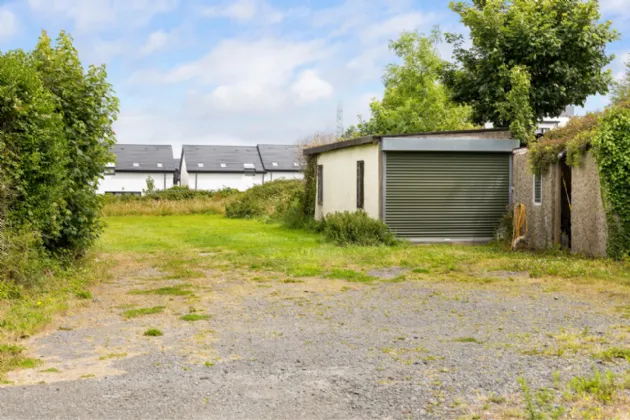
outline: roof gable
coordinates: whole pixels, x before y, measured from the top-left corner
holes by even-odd
[[[153,172],[174,172],[174,162],[172,146],[168,145],[143,145],[121,144],[116,144],[112,150],[116,157],[116,171]]]
[[[265,172],[258,150],[255,146],[209,146],[183,145],[182,153],[185,159],[187,172],[210,172],[243,173],[251,170],[257,173],[261,173]]]
[[[257,145],[263,165],[266,171],[285,171],[298,172],[302,170],[298,157],[299,149],[297,145]]]

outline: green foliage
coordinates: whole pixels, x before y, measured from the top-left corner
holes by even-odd
[[[150,176],[148,176],[146,180],[146,189],[143,190],[143,194],[147,195],[155,192],[155,180]]]
[[[455,63],[444,70],[444,82],[452,91],[454,101],[472,106],[472,121],[480,125],[490,120],[498,127],[514,126],[517,135],[546,116],[557,116],[569,105],[582,105],[590,95],[607,93],[612,74],[605,69],[614,57],[606,53],[606,45],[620,37],[609,22],[600,23],[599,2],[595,0],[484,0],[470,4],[463,1],[452,1],[449,7],[460,16],[462,23],[469,28],[472,46],[466,49],[462,36],[447,35],[447,41],[454,45]],[[525,98],[524,82],[525,74],[529,74],[531,87],[528,96],[529,108],[517,113],[513,106]]]
[[[616,107],[606,111],[602,118],[592,141],[600,172],[604,202],[607,207],[609,235],[608,242],[608,256],[619,259],[627,257],[630,253],[630,116],[630,109],[623,107]]]
[[[581,377],[577,376],[571,379],[569,383],[569,388],[575,393],[583,395],[591,395],[601,402],[606,403],[611,401],[618,387],[615,381],[615,377],[613,373],[609,371],[603,374],[595,369],[593,377]]]
[[[453,130],[473,128],[469,121],[470,109],[466,106],[457,105],[450,101],[450,92],[439,80],[445,61],[440,58],[436,47],[440,39],[440,34],[435,31],[428,37],[415,32],[403,32],[398,40],[390,42],[389,47],[401,61],[401,64],[390,64],[386,67],[383,79],[385,90],[382,100],[373,100],[370,105],[371,117],[366,121],[360,121],[357,127],[351,127],[343,136],[372,135]]]
[[[395,245],[397,242],[394,235],[389,229],[386,224],[381,221],[370,218],[364,211],[358,211],[353,213],[349,212],[339,212],[328,215],[323,222],[323,233],[327,239],[343,246],[348,245],[374,246],[381,245]]]
[[[552,130],[544,135],[541,139],[530,144],[530,162],[533,172],[537,174],[545,172],[550,165],[558,163],[559,159],[558,157],[561,152],[567,150],[567,164],[571,166],[578,166],[581,162],[581,158],[583,154],[588,148],[592,139],[596,132],[601,115],[597,113],[590,113],[584,116],[572,118],[565,127]]]
[[[160,330],[155,328],[151,328],[151,329],[146,330],[143,335],[153,337],[162,336],[165,334]]]
[[[165,190],[155,190],[144,195],[134,195],[130,194],[124,195],[104,195],[103,199],[105,203],[125,202],[146,201],[182,201],[200,198],[205,199],[214,199],[218,200],[230,197],[240,193],[237,189],[227,187],[219,190],[193,190],[186,186],[174,186]]]
[[[510,89],[506,96],[506,101],[500,105],[499,111],[503,119],[510,122],[510,130],[514,138],[518,139],[523,144],[527,144],[534,138],[536,126],[534,113],[530,103],[531,87],[531,76],[525,66],[516,66],[509,70],[509,75]],[[505,65],[499,71],[508,71]]]
[[[291,204],[294,200],[297,194],[302,194],[304,190],[304,182],[300,180],[278,180],[255,186],[249,189],[226,206],[226,216],[230,218],[253,218],[267,216],[274,218],[282,218]]]
[[[70,36],[62,31],[59,35],[53,48],[50,39],[44,31],[35,49],[30,56],[31,61],[45,87],[53,96],[57,111],[63,122],[63,135],[65,139],[65,159],[61,164],[65,169],[60,172],[63,179],[63,198],[65,202],[61,217],[61,230],[59,235],[46,242],[49,250],[56,252],[67,252],[74,256],[80,256],[91,246],[101,232],[100,211],[101,202],[96,194],[96,189],[106,164],[114,160],[110,150],[115,141],[112,125],[118,115],[118,101],[111,86],[106,80],[107,74],[104,66],[91,66],[84,70]]]
[[[612,84],[610,97],[613,104],[619,104],[630,101],[630,62],[626,62],[626,71],[622,79],[614,82]]]
[[[63,121],[56,109],[55,98],[44,86],[34,68],[30,65],[28,56],[19,50],[0,55],[0,160],[2,164],[0,180],[3,186],[0,199],[7,228],[21,230],[26,228],[34,230],[40,236],[43,243],[49,245],[60,238],[63,228],[62,219],[67,210],[64,194],[65,182],[65,167],[68,161]]]

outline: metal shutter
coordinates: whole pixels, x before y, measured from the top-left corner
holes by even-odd
[[[510,155],[506,153],[434,152],[386,152],[385,165],[385,221],[398,236],[412,239],[429,241],[450,239],[457,240],[484,240],[492,238],[500,220],[506,211],[509,200],[509,187]]]

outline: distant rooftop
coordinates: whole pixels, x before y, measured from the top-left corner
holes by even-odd
[[[215,172],[238,173],[253,171],[259,173],[266,172],[262,163],[256,146],[224,146],[202,145],[184,145],[182,151],[185,160],[187,172]]]
[[[123,144],[116,144],[113,148],[113,152],[116,156],[116,163],[115,167],[116,171],[153,172],[173,172],[175,167],[174,164],[172,146],[168,145],[145,145]]]

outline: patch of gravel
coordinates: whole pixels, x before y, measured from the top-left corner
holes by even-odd
[[[586,354],[555,357],[524,354],[526,350],[549,348],[550,336],[565,330],[588,331],[592,335],[605,335],[611,326],[624,323],[618,316],[604,314],[595,303],[565,297],[559,299],[524,286],[522,291],[414,281],[366,286],[313,278],[297,285],[270,281],[265,288],[235,280],[230,290],[228,281],[221,279],[222,288],[214,288],[209,302],[204,295],[194,306],[213,316],[211,320],[185,324],[172,313],[123,322],[116,316],[97,320],[94,326],[84,326],[71,331],[56,331],[35,339],[30,345],[52,366],[83,358],[98,349],[99,354],[129,349],[128,359],[101,361],[109,368],[97,372],[96,378],[1,388],[0,393],[1,418],[74,418],[97,419],[180,418],[333,419],[406,418],[431,419],[457,418],[489,395],[509,395],[520,390],[516,379],[522,375],[533,388],[551,385],[553,372],[560,372],[563,378],[591,372],[596,362]],[[141,332],[148,324],[164,330],[164,337],[149,339],[141,337]],[[626,361],[599,367],[621,372],[630,367]]]
[[[388,268],[384,268],[372,270],[367,272],[368,275],[374,277],[385,280],[389,280],[393,279],[410,272],[410,269],[399,267],[390,267]]]

